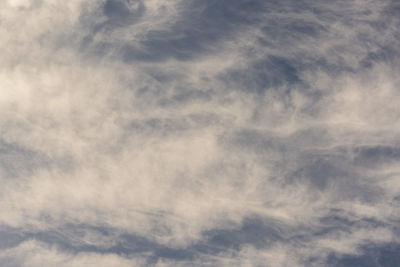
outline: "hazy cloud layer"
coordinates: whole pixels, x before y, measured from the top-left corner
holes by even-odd
[[[311,266],[392,266],[399,261],[400,242],[400,3],[394,0],[311,1],[305,0],[192,0],[70,0],[6,0],[0,2],[0,156],[0,264],[7,267],[32,266]]]

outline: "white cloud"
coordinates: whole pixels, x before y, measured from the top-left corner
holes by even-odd
[[[143,266],[144,262],[139,259],[130,259],[121,257],[115,254],[85,253],[70,253],[58,250],[56,247],[51,247],[45,244],[30,240],[32,241],[27,241],[14,248],[8,249],[0,252],[0,263],[5,264],[8,266],[25,266],[34,267],[38,266],[43,267],[58,266],[79,267],[96,265],[97,266],[122,266],[120,267],[136,265],[137,266]]]

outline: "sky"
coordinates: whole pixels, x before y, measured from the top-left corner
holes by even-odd
[[[31,267],[231,266],[303,267],[398,266],[400,258],[400,2],[395,0],[29,0],[2,0],[0,7],[0,267]]]

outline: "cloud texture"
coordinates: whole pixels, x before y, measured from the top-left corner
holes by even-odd
[[[277,266],[390,266],[399,261],[400,237],[400,3],[394,0],[309,1],[305,0],[145,0],[6,0],[0,2],[0,156],[0,265],[8,267],[31,266]]]

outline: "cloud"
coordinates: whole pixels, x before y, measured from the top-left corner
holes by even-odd
[[[3,266],[11,267],[16,266],[52,266],[56,265],[61,266],[72,266],[76,267],[81,266],[95,265],[104,266],[132,266],[132,264],[139,265],[143,263],[138,259],[129,259],[120,257],[114,254],[106,254],[102,255],[93,253],[85,253],[73,254],[59,251],[54,247],[50,247],[45,244],[35,241],[27,241],[14,248],[2,251],[0,258],[0,261]]]
[[[76,0],[63,3],[49,0],[5,1],[0,3],[0,49],[4,50],[0,76],[0,265],[9,266],[149,266],[256,266],[348,266],[374,258],[374,263],[384,265],[395,261],[399,242],[399,126],[399,33],[398,4],[394,1],[262,1],[253,0],[233,1],[143,1],[121,0],[91,1]]]

